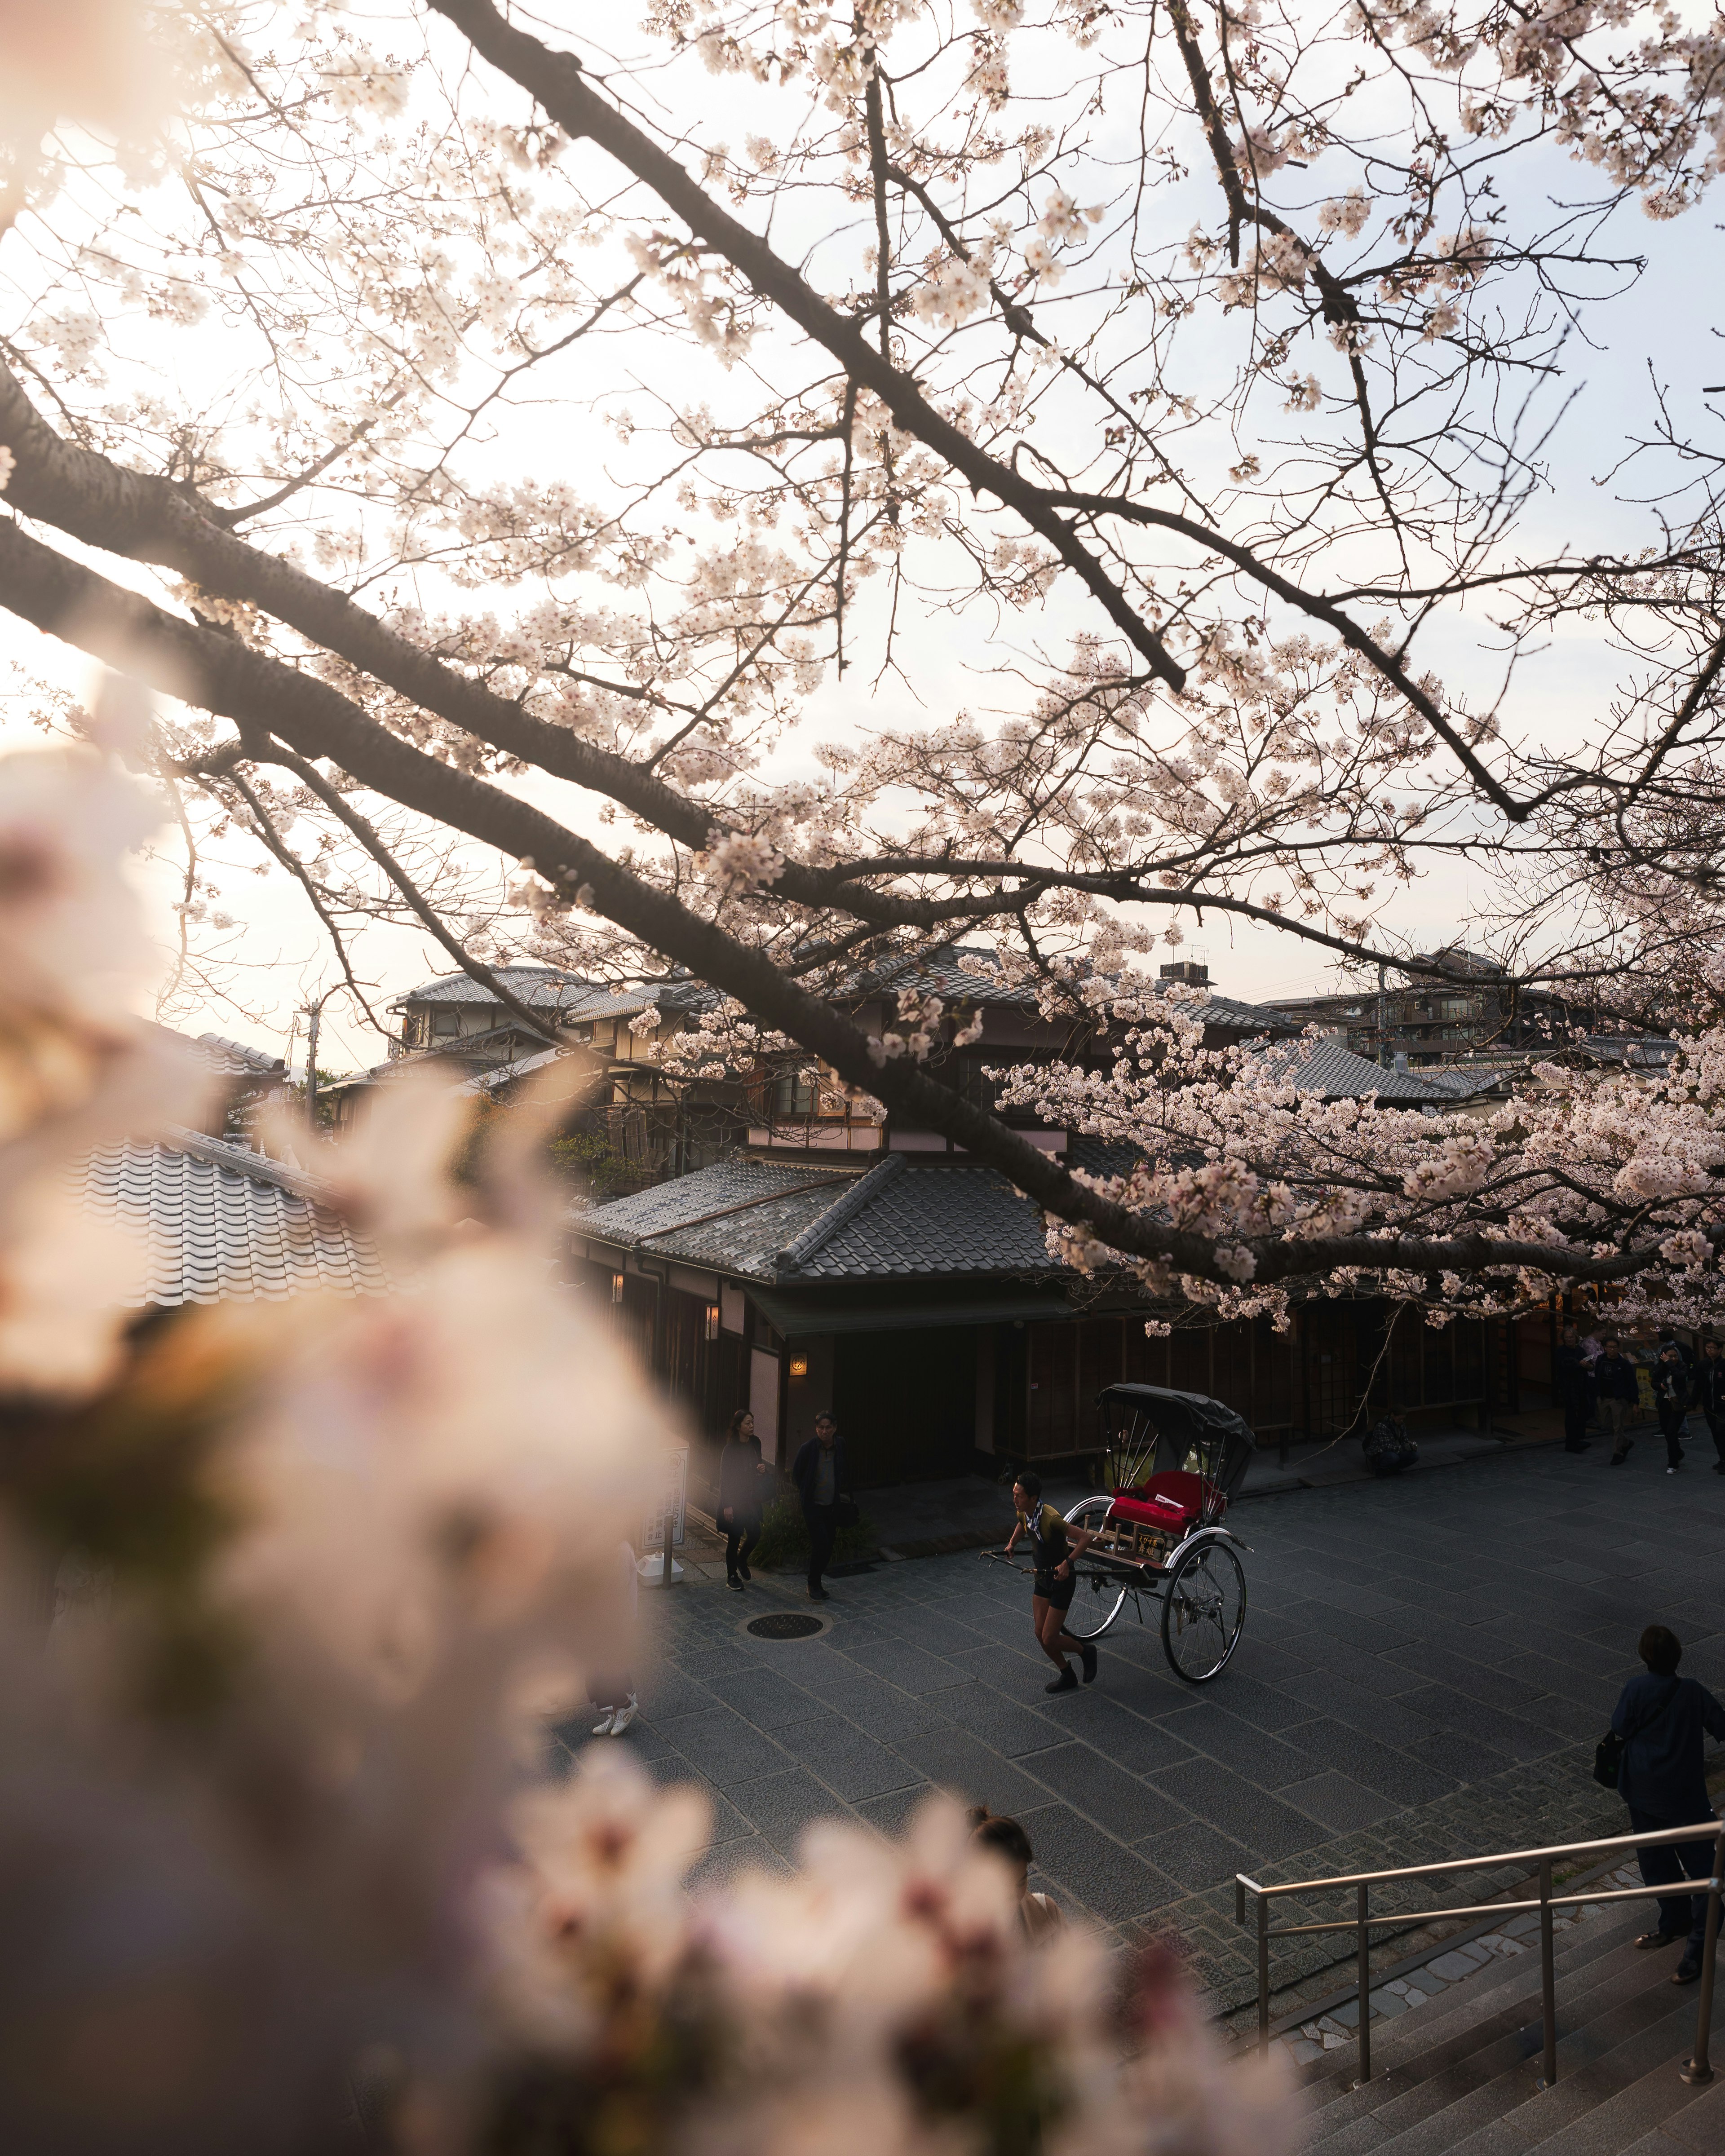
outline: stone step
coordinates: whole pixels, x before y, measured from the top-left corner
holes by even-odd
[[[1435,2116],[1426,2134],[1395,2136],[1378,2146],[1397,2156],[1416,2156],[1416,2152],[1469,2150],[1470,2156],[1520,2156],[1548,2141],[1567,2153],[1574,2142],[1591,2133],[1602,2112],[1613,2112],[1598,2130],[1618,2136],[1601,2146],[1600,2156],[1611,2156],[1658,2121],[1625,2126],[1610,2101],[1646,2080],[1674,2110],[1692,2095],[1676,2073],[1678,2056],[1686,2048],[1681,2024],[1685,2005],[1692,2027],[1693,2002],[1686,1994],[1674,2010],[1675,1992],[1662,1982],[1649,1986],[1645,1979],[1625,1998],[1620,1984],[1603,1989],[1616,1995],[1558,2043],[1558,2082],[1552,2090],[1539,2089],[1543,2060],[1537,2047],[1474,2091],[1465,2102]],[[1537,2027],[1528,2037],[1538,2046]]]
[[[1355,2114],[1373,2108],[1387,2082],[1406,2088],[1527,2020],[1530,1996],[1538,2014],[1539,1964],[1536,1939],[1532,1951],[1482,1967],[1424,2005],[1389,2021],[1374,2021],[1372,2030],[1373,2079],[1371,2089],[1354,2088],[1358,2052],[1351,2043],[1309,2070],[1308,2101],[1316,2112],[1341,2107]],[[1564,1933],[1555,1942],[1554,1966],[1561,2010],[1582,1973],[1606,1957],[1630,1951],[1638,1921],[1610,1911]]]
[[[1543,2063],[1538,1948],[1482,1969],[1431,2005],[1373,2025],[1374,2078],[1368,2087],[1349,2087],[1357,2055],[1349,2045],[1307,2085],[1312,2110],[1308,2147],[1319,2156],[1516,2156],[1561,2136],[1565,2156],[1575,2134],[1612,2156],[1688,2107],[1702,2092],[1687,2089],[1676,2069],[1692,2046],[1697,1993],[1669,1984],[1676,1949],[1642,1955],[1632,1943],[1646,1916],[1639,1904],[1626,1904],[1560,1936],[1554,1957],[1559,2028],[1558,2080],[1552,2092],[1538,2088]],[[1680,2156],[1676,2142],[1662,2155]]]
[[[1456,2028],[1429,2051],[1416,2054],[1384,2079],[1352,2093],[1361,2107],[1347,2127],[1329,2130],[1329,2112],[1321,2113],[1312,2145],[1336,2156],[1364,2156],[1364,2151],[1394,2149],[1399,2156],[1450,2149],[1532,2093],[1541,2071],[1543,2048],[1537,1964],[1531,1984],[1507,1997],[1502,1985],[1471,2027]],[[1559,1978],[1559,2026],[1579,2033],[1646,1997],[1647,1976],[1630,1944],[1622,1943],[1571,1974],[1567,1991]],[[1587,2054],[1571,2037],[1571,2065]],[[1563,2039],[1560,2034],[1559,2076],[1564,2073]]]

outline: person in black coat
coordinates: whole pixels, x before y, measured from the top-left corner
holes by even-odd
[[[1651,1380],[1660,1425],[1667,1449],[1667,1475],[1678,1472],[1684,1457],[1682,1439],[1686,1434],[1686,1415],[1692,1383],[1678,1343],[1673,1339],[1664,1342]]]
[[[1725,1710],[1699,1682],[1676,1676],[1682,1647],[1673,1633],[1663,1625],[1647,1626],[1637,1646],[1647,1671],[1627,1681],[1611,1718],[1611,1730],[1625,1741],[1617,1785],[1629,1808],[1633,1831],[1650,1831],[1693,1823],[1707,1826],[1708,1838],[1639,1851],[1641,1876],[1649,1887],[1708,1876],[1718,1823],[1707,1794],[1703,1755],[1705,1738],[1725,1741]],[[1708,1897],[1703,1895],[1661,1897],[1657,1928],[1635,1942],[1641,1948],[1660,1948],[1681,1938],[1687,1943],[1672,1982],[1686,1984],[1700,1976]]]
[[[1594,1366],[1594,1378],[1601,1409],[1615,1438],[1610,1465],[1622,1464],[1634,1441],[1625,1435],[1625,1425],[1630,1411],[1639,1398],[1636,1367],[1622,1353],[1618,1337],[1614,1334],[1606,1337],[1601,1354]]]
[[[845,1468],[844,1446],[832,1414],[824,1411],[815,1418],[815,1435],[801,1446],[792,1465],[792,1478],[798,1491],[811,1542],[807,1583],[809,1599],[820,1600],[829,1599],[821,1578],[831,1558],[837,1532],[839,1502],[844,1491]]]
[[[1701,1357],[1695,1371],[1695,1401],[1703,1413],[1717,1451],[1714,1472],[1725,1474],[1725,1356],[1717,1340],[1711,1337],[1703,1342]]]
[[[1565,1450],[1578,1454],[1588,1449],[1587,1430],[1595,1397],[1593,1376],[1580,1343],[1578,1327],[1567,1323],[1553,1358],[1554,1389],[1557,1403],[1563,1411]]]
[[[744,1408],[733,1414],[719,1462],[718,1521],[726,1537],[726,1561],[727,1586],[739,1592],[752,1579],[748,1560],[760,1537],[767,1471],[752,1413]]]

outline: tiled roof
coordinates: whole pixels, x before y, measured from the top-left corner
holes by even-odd
[[[661,983],[640,983],[629,988],[603,991],[567,1010],[569,1022],[584,1024],[634,1016],[651,1008],[675,1016],[714,1009],[722,999],[719,991],[691,980],[680,978]]]
[[[1038,1209],[995,1170],[968,1163],[913,1163],[902,1156],[891,1156],[865,1172],[808,1168],[748,1160],[720,1165],[572,1217],[574,1231],[628,1247],[645,1242],[652,1255],[776,1281],[816,1282],[1052,1273]]]
[[[298,1292],[321,1289],[349,1296],[386,1292],[390,1284],[376,1251],[317,1199],[317,1183],[245,1148],[176,1128],[154,1143],[126,1142],[93,1152],[74,1177],[74,1188],[86,1211],[116,1217],[138,1235],[146,1253],[144,1291],[131,1301],[135,1306],[172,1306],[231,1301],[280,1301]]]
[[[1112,1177],[1129,1174],[1139,1159],[1143,1157],[1144,1149],[1128,1142],[1078,1134],[1070,1139],[1064,1158],[1067,1167],[1096,1176]]]
[[[627,1248],[645,1244],[652,1254],[768,1279],[773,1278],[777,1254],[802,1235],[862,1173],[860,1169],[818,1168],[746,1159],[713,1165],[598,1208],[579,1209],[571,1216],[574,1231]]]
[[[1211,992],[1206,1003],[1193,1007],[1201,1014],[1207,1029],[1239,1032],[1244,1035],[1267,1034],[1283,1038],[1290,1030],[1290,1022],[1283,1014],[1267,1005],[1251,1004]],[[1158,993],[1164,993],[1178,983],[1156,983]]]
[[[1259,1052],[1277,1082],[1292,1082],[1298,1092],[1318,1095],[1325,1100],[1356,1099],[1375,1094],[1382,1101],[1409,1105],[1451,1103],[1473,1086],[1455,1082],[1463,1073],[1386,1069],[1353,1052],[1341,1041],[1329,1038],[1312,1040],[1302,1038],[1268,1046]]]
[[[1028,984],[1009,985],[1002,982],[993,963],[995,955],[988,947],[948,945],[927,952],[886,958],[850,980],[840,993],[849,998],[910,990],[937,995],[948,1002],[968,1000],[973,1004],[1020,1006],[1034,1003],[1034,989]],[[960,964],[961,957],[983,962],[982,971],[972,973]]]
[[[600,985],[583,977],[554,968],[537,965],[516,965],[492,968],[497,978],[520,1000],[531,1008],[542,1004],[551,1009],[567,1009],[575,1001],[594,993]],[[465,972],[428,981],[393,1002],[393,1009],[408,1002],[428,1002],[439,1004],[494,1004],[497,1001],[490,991]]]
[[[1052,1270],[1039,1209],[995,1169],[973,1164],[904,1165],[891,1159],[870,1172],[862,1187],[834,1204],[828,1217],[783,1256],[778,1277],[818,1280],[1042,1274]]]
[[[223,1075],[285,1076],[285,1063],[280,1055],[228,1040],[210,1031],[198,1036],[198,1045]]]
[[[224,1078],[286,1078],[285,1065],[282,1056],[208,1032],[193,1038],[146,1020],[147,1029],[159,1035],[166,1035],[192,1056],[206,1071]]]
[[[568,1057],[569,1051],[562,1047],[551,1047],[475,1074],[452,1088],[456,1095],[482,1096],[490,1094],[501,1086],[536,1072]]]

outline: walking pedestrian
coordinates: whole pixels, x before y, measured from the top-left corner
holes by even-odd
[[[844,1448],[834,1415],[824,1410],[816,1416],[814,1435],[798,1450],[791,1471],[811,1540],[806,1587],[809,1599],[819,1601],[829,1599],[823,1583],[823,1573],[832,1558],[845,1476]]]
[[[1016,1478],[1012,1493],[1018,1518],[1004,1550],[1009,1556],[1022,1534],[1029,1538],[1033,1553],[1033,1629],[1039,1643],[1060,1674],[1045,1687],[1052,1695],[1078,1688],[1066,1656],[1070,1651],[1080,1655],[1086,1685],[1095,1681],[1099,1658],[1094,1644],[1073,1638],[1065,1633],[1064,1621],[1076,1593],[1076,1580],[1071,1561],[1096,1537],[1092,1532],[1069,1526],[1054,1506],[1043,1503],[1040,1479],[1027,1471]]]
[[[994,1851],[1009,1867],[1014,1876],[1019,1922],[1029,1942],[1034,1945],[1057,1934],[1064,1927],[1065,1918],[1057,1903],[1046,1893],[1029,1890],[1029,1872],[1034,1858],[1032,1845],[1024,1827],[1015,1818],[992,1814],[986,1805],[977,1805],[968,1812],[973,1844]]]
[[[1703,1758],[1705,1737],[1725,1740],[1725,1711],[1701,1683],[1676,1676],[1682,1650],[1676,1635],[1661,1625],[1644,1630],[1637,1649],[1647,1672],[1628,1680],[1611,1717],[1611,1729],[1624,1743],[1617,1785],[1629,1808],[1633,1831],[1651,1832],[1693,1823],[1708,1828],[1707,1838],[1679,1845],[1665,1845],[1638,1852],[1642,1878],[1651,1887],[1709,1876],[1718,1822],[1707,1798]],[[1648,1950],[1685,1939],[1684,1952],[1671,1981],[1681,1985],[1695,1981],[1701,1974],[1707,1896],[1661,1897],[1657,1928],[1636,1938],[1635,1946]]]
[[[1625,1433],[1629,1415],[1638,1399],[1636,1367],[1624,1355],[1617,1334],[1607,1333],[1595,1368],[1594,1380],[1601,1409],[1615,1444],[1609,1464],[1622,1464],[1634,1442]]]
[[[748,1559],[760,1537],[767,1471],[751,1410],[741,1408],[733,1414],[720,1457],[718,1496],[719,1524],[726,1535],[726,1564],[727,1587],[740,1592],[752,1580]]]
[[[1675,1338],[1664,1342],[1652,1378],[1656,1409],[1667,1451],[1667,1476],[1677,1473],[1685,1457],[1681,1440],[1686,1434],[1686,1412],[1692,1389],[1690,1376]]]
[[[1587,1430],[1594,1404],[1594,1383],[1579,1340],[1579,1328],[1573,1323],[1565,1324],[1553,1360],[1554,1392],[1564,1414],[1564,1445],[1566,1451],[1579,1454],[1588,1449]]]
[[[1712,1471],[1725,1475],[1725,1356],[1717,1338],[1709,1337],[1703,1342],[1701,1358],[1695,1373],[1695,1398],[1706,1419],[1717,1455]]]
[[[1672,1326],[1666,1324],[1661,1327],[1655,1353],[1656,1358],[1661,1357],[1667,1346],[1675,1348],[1682,1363],[1686,1376],[1693,1378],[1695,1358],[1689,1347],[1681,1340]]]

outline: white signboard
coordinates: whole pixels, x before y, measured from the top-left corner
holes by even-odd
[[[667,1525],[672,1547],[682,1546],[685,1538],[686,1491],[689,1455],[686,1446],[666,1451],[661,1457],[659,1485],[645,1522],[641,1548],[644,1554],[660,1550],[665,1546]]]

